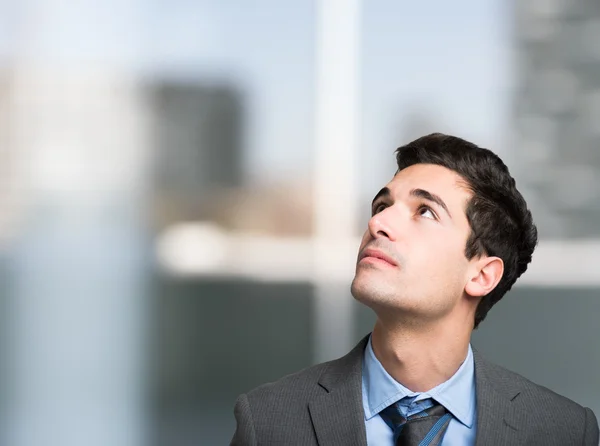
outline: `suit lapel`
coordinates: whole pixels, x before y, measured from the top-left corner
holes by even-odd
[[[526,443],[524,424],[527,418],[527,414],[515,408],[513,403],[520,395],[520,391],[513,380],[501,373],[501,369],[494,367],[486,361],[474,350],[477,407],[477,422],[476,445],[495,446],[514,446]]]
[[[309,402],[309,409],[319,446],[336,446],[340,445],[359,446],[366,446],[366,432],[362,399],[362,357],[368,339],[368,335],[347,355],[331,363],[319,379],[319,385],[324,389],[324,393]]]

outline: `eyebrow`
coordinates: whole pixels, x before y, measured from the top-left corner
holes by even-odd
[[[391,196],[391,192],[389,188],[388,187],[384,187],[377,193],[372,201],[372,207],[381,198],[390,198]]]
[[[441,197],[428,191],[423,189],[418,188],[411,190],[410,194],[411,196],[421,198],[436,204],[440,207],[447,213],[450,218],[453,218],[447,206]],[[384,187],[377,193],[372,202],[372,208],[378,200],[382,198],[389,199],[391,196],[391,192],[388,187]]]
[[[448,215],[451,219],[452,216],[447,206],[443,200],[437,195],[430,192],[426,190],[417,188],[410,191],[410,195],[412,196],[421,198],[434,203],[441,207]]]

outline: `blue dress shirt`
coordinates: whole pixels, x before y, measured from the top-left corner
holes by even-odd
[[[375,355],[369,338],[368,344],[365,348],[362,375],[362,392],[366,426],[367,442],[369,446],[393,446],[393,432],[378,413],[388,406],[399,401],[404,417],[409,416],[431,406],[431,397],[441,404],[453,415],[440,446],[466,446],[475,444],[476,424],[476,398],[473,353],[469,344],[467,357],[455,374],[447,381],[439,385],[427,392],[417,393],[411,391],[396,381],[385,370]]]

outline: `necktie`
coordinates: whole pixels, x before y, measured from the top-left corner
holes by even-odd
[[[397,403],[388,407],[380,412],[380,416],[394,431],[394,442],[395,446],[437,446],[439,445],[452,417],[443,406],[439,404],[435,404],[431,407],[423,411],[405,418],[401,413]]]

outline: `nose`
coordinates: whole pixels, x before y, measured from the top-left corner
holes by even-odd
[[[382,211],[372,216],[368,223],[368,229],[372,238],[375,239],[382,238],[386,238],[391,241],[395,241],[395,235],[394,230],[390,224],[389,211],[390,208],[387,208]]]

